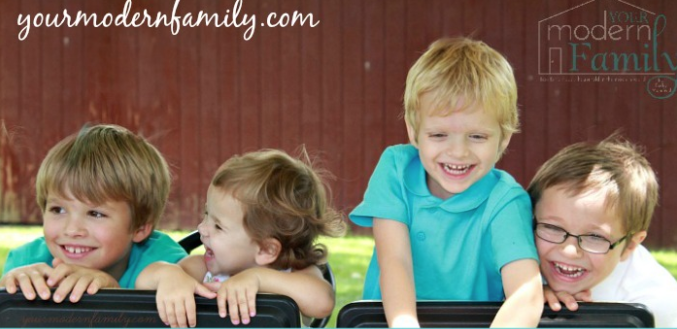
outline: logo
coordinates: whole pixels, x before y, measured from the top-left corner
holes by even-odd
[[[643,83],[647,92],[656,99],[666,99],[672,97],[677,89],[677,53],[666,51],[663,42],[670,39],[664,35],[668,21],[666,16],[641,7],[624,0],[591,0],[538,21],[538,70],[541,81],[595,82]]]

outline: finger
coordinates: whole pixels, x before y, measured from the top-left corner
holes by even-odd
[[[560,311],[561,309],[561,305],[559,302],[559,300],[553,291],[549,290],[545,290],[544,292],[544,296],[547,303],[553,311]]]
[[[93,282],[93,278],[87,276],[85,277],[81,277],[75,284],[70,294],[70,300],[73,304],[74,303],[78,302],[82,296],[89,287]]]
[[[44,274],[39,267],[30,271],[28,274],[30,278],[32,285],[36,292],[40,297],[41,299],[46,300],[50,298],[51,292],[50,288],[47,285]]]
[[[560,292],[558,293],[557,293],[559,300],[564,303],[568,310],[575,311],[578,309],[578,304],[575,299],[571,294],[564,292]]]
[[[94,278],[90,284],[88,286],[86,292],[91,295],[95,294],[100,290],[104,283],[102,278]]]
[[[249,324],[250,320],[250,307],[249,309],[250,303],[248,299],[250,295],[245,291],[240,293],[238,297],[238,305],[240,317],[243,324],[245,325]]]
[[[574,296],[576,299],[577,300],[588,302],[592,302],[591,292],[589,290],[585,290],[574,295]]]
[[[225,289],[221,289],[223,290],[219,290],[219,292],[217,296],[217,302],[219,313],[220,318],[225,318],[227,313],[226,312],[226,308],[227,290]]]
[[[188,326],[187,324],[186,309],[184,303],[186,302],[180,302],[182,303],[177,302],[175,305],[175,313],[177,318],[177,322],[180,327],[185,328]]]
[[[72,271],[72,267],[66,264],[60,264],[60,266],[55,267],[48,276],[47,283],[50,287],[54,287],[61,284],[59,283],[66,278]]]
[[[17,283],[16,277],[14,274],[7,275],[5,283],[5,288],[7,292],[11,294],[15,294],[17,291]]]
[[[211,299],[215,298],[218,295],[213,291],[201,284],[197,284],[194,293],[203,297]]]
[[[174,328],[178,327],[178,321],[177,323],[176,313],[174,308],[174,304],[172,302],[168,302],[167,304],[166,302],[166,312],[167,320],[172,328]]]
[[[30,300],[34,300],[36,297],[36,293],[34,289],[33,284],[31,279],[27,273],[22,272],[17,274],[17,278],[19,286],[26,299]]]
[[[58,303],[62,302],[66,297],[71,292],[78,280],[78,276],[71,275],[62,280],[55,292],[54,291],[53,300]]]
[[[229,314],[231,317],[231,321],[233,325],[239,325],[240,321],[240,306],[241,306],[239,302],[240,298],[238,297],[240,293],[238,291],[234,291],[236,292],[230,294],[228,297],[228,308]],[[246,300],[243,305],[246,306]]]
[[[190,298],[186,300],[186,302],[185,306],[188,324],[191,328],[196,326],[196,304],[194,299]]]
[[[214,292],[218,292],[221,286],[222,286],[222,282],[212,282],[208,283],[204,283],[203,285],[209,289],[209,290]]]
[[[57,267],[62,264],[64,264],[66,263],[62,260],[58,258],[55,258],[52,262],[52,267],[56,268]]]
[[[247,297],[249,312],[249,316],[252,317],[256,316],[256,293],[252,291],[248,291],[247,293]]]
[[[165,304],[161,300],[156,297],[156,303],[158,311],[158,314],[161,320],[164,324],[168,326],[169,325],[165,311]]]

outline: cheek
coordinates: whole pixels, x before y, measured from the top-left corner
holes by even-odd
[[[597,271],[601,273],[599,274],[605,276],[611,273],[611,272],[615,267],[618,264],[620,256],[615,253],[613,254],[609,253],[604,255],[589,255],[590,265]]]
[[[53,238],[59,235],[61,231],[61,228],[59,224],[58,226],[58,222],[52,221],[54,220],[45,219],[43,225],[43,234],[47,239],[52,238]]]
[[[108,227],[101,225],[103,226],[89,226],[89,235],[103,247],[113,250],[123,250],[132,243],[132,236],[133,234],[123,227]]]
[[[542,259],[546,257],[549,252],[551,251],[554,246],[553,244],[544,241],[536,237],[535,239],[535,243],[539,257],[540,258]]]

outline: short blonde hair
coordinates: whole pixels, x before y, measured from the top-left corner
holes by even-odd
[[[326,257],[326,248],[320,244],[316,244],[316,239],[321,235],[338,237],[345,233],[345,224],[341,215],[330,206],[329,188],[321,177],[322,171],[311,167],[306,151],[302,150],[303,160],[296,159],[279,150],[262,150],[230,158],[217,171],[211,184],[225,192],[230,193],[243,205],[245,230],[254,241],[262,245],[265,239],[272,238],[277,239],[281,245],[281,250],[277,259],[270,266],[280,269],[290,268],[299,269],[318,264]]]
[[[527,188],[535,208],[545,190],[554,187],[562,187],[572,195],[578,195],[584,192],[600,190],[606,194],[605,204],[608,210],[616,212],[618,218],[622,219],[623,228],[629,233],[635,233],[648,230],[658,198],[658,184],[655,174],[648,161],[634,145],[622,139],[615,134],[599,143],[591,143],[587,142],[574,144],[563,149],[542,165]]]
[[[451,113],[442,111],[458,111],[473,106],[479,106],[496,117],[501,128],[502,138],[519,131],[519,122],[517,104],[517,88],[512,68],[506,59],[498,52],[482,42],[466,38],[446,38],[435,41],[410,69],[407,77],[404,96],[404,119],[418,135],[421,97],[428,92],[432,95],[435,108],[432,114],[447,115]]]
[[[99,204],[109,201],[123,201],[128,203],[132,217],[132,226],[129,230],[135,230],[146,224],[156,225],[164,210],[171,186],[171,177],[167,163],[158,150],[141,137],[120,126],[114,125],[98,125],[90,127],[84,126],[79,133],[69,136],[58,143],[50,150],[39,168],[36,180],[36,201],[44,214],[48,195],[52,193],[63,196],[67,189],[78,200]]]

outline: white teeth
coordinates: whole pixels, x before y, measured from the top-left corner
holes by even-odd
[[[472,165],[459,165],[443,164],[443,168],[448,172],[454,174],[462,174],[466,172],[471,166]]]
[[[558,263],[554,263],[555,267],[559,273],[563,274],[563,275],[574,278],[579,277],[585,272],[584,268],[570,266]]]
[[[70,253],[79,254],[91,251],[92,249],[93,248],[84,247],[80,247],[64,246],[65,249]]]

